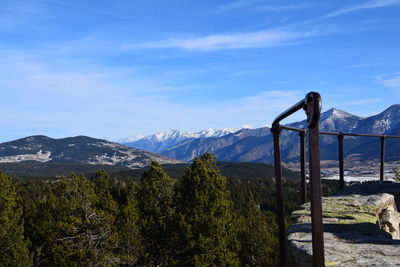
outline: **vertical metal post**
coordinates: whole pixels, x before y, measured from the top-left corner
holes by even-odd
[[[340,185],[340,189],[342,189],[345,187],[344,174],[344,166],[343,149],[343,141],[344,137],[342,133],[341,132],[338,136],[338,142],[339,148],[338,146],[339,156],[339,167]]]
[[[279,236],[280,261],[280,266],[285,267],[286,265],[286,251],[285,240],[286,236],[285,227],[284,215],[283,202],[283,197],[282,174],[281,160],[280,143],[280,126],[276,127],[272,127],[271,131],[272,131],[273,135],[274,149],[274,155],[275,179],[277,203],[278,226]]]
[[[381,139],[381,147],[380,164],[380,181],[384,181],[385,180],[384,173],[384,167],[385,151],[385,136],[381,136],[380,141]]]
[[[300,153],[301,181],[301,202],[302,204],[306,202],[307,202],[307,193],[306,174],[306,136],[305,131],[301,131],[299,134],[300,138]]]
[[[319,136],[319,123],[321,111],[321,98],[318,92],[311,92],[306,95],[305,99],[298,102],[276,118],[272,124],[272,129],[274,144],[275,178],[277,202],[278,223],[279,235],[280,257],[280,266],[286,266],[286,254],[285,241],[286,237],[285,228],[283,208],[281,155],[280,150],[280,121],[301,109],[305,110],[307,117],[309,136],[309,164],[310,172],[311,194],[311,209],[312,231],[313,265],[318,267],[325,266],[324,259],[323,227],[322,220],[321,188],[320,183],[320,159]]]
[[[319,131],[319,122],[321,106],[321,99],[319,93],[310,93],[307,95],[306,112],[308,116],[309,138],[309,167],[311,191],[311,208],[312,230],[313,267],[318,267],[325,266],[324,253],[323,231],[322,212],[321,194],[320,175],[320,154]]]

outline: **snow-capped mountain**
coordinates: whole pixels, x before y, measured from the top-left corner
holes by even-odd
[[[371,133],[388,133],[394,130],[399,126],[398,124],[400,121],[400,104],[396,104],[391,106],[384,111],[374,116],[369,117],[361,119],[361,123],[357,129],[358,132]]]
[[[346,132],[350,132],[354,129],[359,126],[359,124],[362,120],[362,118],[336,108],[332,108],[321,114],[320,121],[320,127],[321,131],[327,131]],[[306,121],[300,121],[302,122],[291,123],[290,126],[300,128],[306,128]]]
[[[67,138],[57,139],[50,138],[46,136],[32,136],[0,144],[0,163],[15,163],[25,161],[34,161],[54,163],[77,163],[103,165],[112,165],[125,166],[133,169],[148,166],[152,160],[158,161],[160,163],[178,163],[178,161],[160,155],[137,149],[128,147],[117,143],[110,142],[106,140],[96,139],[84,136],[71,137]]]
[[[260,139],[262,143],[264,138],[270,134],[270,129],[266,127],[254,129],[242,129],[238,131],[221,137],[211,138],[200,138],[188,140],[180,143],[174,146],[161,151],[162,155],[173,158],[178,158],[183,161],[189,162],[195,158],[207,152],[214,153],[219,161],[228,161],[245,162],[254,161],[254,156],[251,158],[240,158],[239,154],[243,154],[243,152],[247,152],[258,145],[258,142],[254,143],[255,139]]]
[[[211,129],[195,132],[174,130],[170,130],[152,135],[141,138],[132,142],[122,143],[127,146],[146,150],[151,152],[155,152],[157,153],[164,150],[174,146],[185,141],[194,139],[203,138],[222,137],[228,134],[238,131],[238,129],[223,129],[221,130]]]
[[[244,129],[231,134],[216,138],[208,138],[188,140],[166,149],[160,152],[162,155],[184,161],[189,161],[205,152],[211,152],[215,154],[220,161],[242,161],[272,163],[273,157],[272,136],[268,127],[255,129]],[[398,104],[390,107],[379,114],[369,117],[360,117],[346,112],[339,109],[331,109],[321,114],[320,125],[321,131],[332,132],[363,133],[386,134],[400,134],[400,105]],[[379,140],[375,138],[360,138],[346,137],[345,142],[345,154],[349,155],[358,154],[366,158],[375,158],[379,156]],[[281,135],[282,153],[283,160],[287,161],[298,160],[299,150],[299,138],[297,133],[286,131],[282,131]],[[321,155],[322,159],[337,159],[337,138],[333,136],[321,136]],[[400,139],[387,139],[387,154],[386,156],[388,160],[400,159]],[[297,128],[306,128],[306,120],[305,120],[288,125]]]

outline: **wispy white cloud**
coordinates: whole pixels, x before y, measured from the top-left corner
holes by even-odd
[[[204,37],[184,39],[175,38],[163,41],[159,41],[128,45],[124,46],[123,49],[154,48],[177,48],[192,51],[214,51],[234,49],[257,48],[266,48],[294,44],[305,41],[309,38],[330,33],[334,31],[331,28],[317,27],[303,30],[293,29],[275,29],[244,33],[222,34],[209,35]]]
[[[388,88],[395,89],[400,89],[400,72],[395,73],[382,75],[379,75],[376,77],[378,81],[379,82],[383,85]]]
[[[249,70],[245,70],[232,73],[227,76],[242,76],[255,74],[259,74],[266,73],[270,72],[270,70],[260,69],[253,69]]]
[[[148,134],[171,128],[190,130],[200,130],[207,127],[220,128],[234,127],[245,124],[259,125],[272,122],[277,110],[283,110],[298,100],[302,94],[298,91],[267,91],[241,98],[226,99],[213,103],[200,100],[196,103],[184,101],[185,95],[193,93],[196,85],[183,87],[170,85],[152,77],[142,77],[144,73],[109,66],[95,65],[87,63],[70,62],[56,63],[52,61],[34,59],[24,54],[16,53],[12,56],[9,50],[6,54],[0,53],[0,72],[6,74],[0,81],[0,87],[8,91],[12,90],[14,94],[5,94],[0,110],[0,118],[5,128],[17,130],[21,135],[44,134],[54,137],[62,137],[82,134],[97,137],[117,140],[123,137],[140,133]],[[178,92],[183,95],[178,99],[171,97],[171,92]]]
[[[222,111],[227,120],[231,117],[239,118],[248,121],[246,122],[254,125],[263,125],[267,124],[270,125],[276,116],[281,112],[292,106],[295,103],[304,98],[307,91],[305,90],[265,90],[251,96],[244,97],[238,100],[232,101],[224,105]],[[294,121],[304,119],[304,113],[298,112],[289,118],[290,121]]]
[[[60,14],[55,12],[54,7],[56,5],[56,1],[51,0],[24,1],[25,0],[15,0],[11,1],[2,1],[0,5],[0,31],[12,31],[24,29],[25,30],[44,30],[44,26],[39,24],[43,19],[54,18],[60,18]],[[62,2],[58,1],[58,5]]]
[[[275,82],[275,84],[280,85],[285,85],[290,84],[290,81],[288,81],[282,80],[284,81],[279,81]]]
[[[303,9],[308,8],[315,6],[315,4],[313,5],[306,3],[303,3],[299,4],[281,5],[261,5],[256,7],[255,9],[258,11],[267,11],[271,12],[278,11],[287,11]]]
[[[377,66],[381,64],[377,63],[364,63],[362,64],[357,64],[347,65],[346,68],[357,69],[367,68]]]
[[[298,90],[267,90],[259,93],[253,96],[245,97],[239,100],[241,108],[240,108],[242,113],[245,110],[253,111],[255,110],[259,111],[252,114],[263,114],[264,117],[266,113],[270,113],[279,110],[283,110],[298,102],[302,98],[304,98],[305,92]],[[237,109],[236,105],[232,109]]]
[[[236,9],[245,7],[253,4],[257,2],[257,0],[237,0],[218,6],[215,11],[217,13],[224,12]]]
[[[381,98],[373,98],[369,99],[360,99],[346,102],[342,103],[341,102],[341,106],[346,106],[363,105],[368,105],[382,102],[385,99]]]
[[[172,128],[191,130],[200,130],[207,127],[219,128],[234,127],[249,123],[255,125],[270,123],[277,110],[286,108],[299,98],[301,94],[296,91],[268,91],[242,98],[231,98],[212,103],[200,100],[194,104],[183,100],[186,94],[191,95],[198,85],[176,86],[142,72],[136,68],[126,69],[119,67],[105,66],[83,61],[67,60],[61,62],[33,57],[23,53],[7,51],[7,53],[0,52],[0,72],[4,74],[0,82],[2,90],[13,91],[13,94],[5,94],[0,109],[0,115],[4,128],[17,129],[21,135],[44,134],[54,137],[62,137],[82,134],[91,136],[116,140],[131,134],[150,133]],[[181,95],[178,99],[172,96],[176,93]]]
[[[330,13],[329,13],[323,17],[326,18],[331,18],[350,13],[357,11],[369,9],[379,8],[391,6],[396,6],[400,5],[400,0],[374,0],[372,1],[368,1],[361,4],[356,5],[343,8]]]
[[[262,12],[284,11],[285,10],[294,10],[306,8],[311,6],[312,5],[306,3],[298,4],[266,4],[265,1],[255,0],[237,0],[219,6],[215,9],[215,13],[219,13],[240,9],[247,8],[251,8],[251,11]]]

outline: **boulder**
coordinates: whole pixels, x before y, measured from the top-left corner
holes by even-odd
[[[370,183],[359,184],[349,187],[333,196],[322,198],[324,233],[325,261],[326,266],[400,266],[400,250],[399,229],[400,217],[397,211],[398,196],[400,195],[400,184],[391,182],[368,182]],[[306,203],[298,210],[292,213],[292,218],[295,223],[289,227],[287,241],[289,262],[295,266],[312,266],[312,244],[310,203]]]

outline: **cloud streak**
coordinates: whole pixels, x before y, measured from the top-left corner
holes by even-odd
[[[215,11],[215,13],[219,13],[226,12],[239,9],[247,8],[251,8],[251,11],[260,12],[270,12],[277,11],[294,10],[306,8],[312,6],[308,4],[295,4],[279,5],[275,5],[265,4],[265,1],[255,0],[238,0],[219,6]]]
[[[379,103],[383,101],[383,98],[374,98],[370,99],[362,99],[346,102],[340,105],[345,106],[362,105],[367,105]]]
[[[297,91],[264,91],[258,94],[250,94],[246,97],[222,100],[215,103],[201,101],[195,102],[188,102],[184,100],[186,95],[190,95],[196,88],[184,87],[155,83],[153,77],[139,77],[144,74],[139,72],[135,75],[128,70],[114,69],[110,67],[98,65],[73,64],[63,63],[64,70],[50,61],[43,62],[21,55],[21,62],[15,60],[20,57],[13,55],[3,55],[0,60],[1,64],[0,71],[14,76],[6,77],[0,81],[0,88],[6,88],[15,94],[3,96],[4,103],[0,108],[0,115],[4,128],[17,130],[20,137],[33,134],[43,134],[55,137],[63,137],[83,134],[95,137],[117,140],[123,137],[140,133],[149,134],[171,128],[190,130],[199,130],[206,127],[222,128],[248,124],[260,125],[271,122],[277,110],[282,110],[288,107],[300,98],[304,93]],[[4,133],[2,141],[12,140],[12,133]],[[171,97],[171,91],[182,93],[179,99]]]
[[[336,11],[330,13],[324,16],[324,18],[331,18],[343,15],[362,10],[366,10],[370,9],[381,8],[391,6],[399,6],[400,4],[400,0],[375,0],[373,1],[368,1],[362,4],[352,6],[340,9]]]
[[[219,6],[216,10],[217,13],[222,12],[224,12],[240,8],[248,6],[256,2],[256,0],[237,0],[232,2]]]
[[[227,76],[234,76],[232,77],[240,76],[244,76],[256,74],[261,74],[270,72],[270,70],[258,69],[253,69],[249,70],[245,70],[232,73]]]
[[[149,49],[172,48],[176,48],[191,51],[201,51],[206,52],[236,49],[261,48],[267,48],[288,45],[306,41],[308,38],[326,34],[331,31],[325,28],[312,28],[314,29],[302,30],[276,29],[244,33],[224,34],[220,34],[210,35],[198,38],[184,39],[175,38],[163,41],[149,42],[124,46],[125,49],[132,49],[145,48]]]
[[[381,75],[380,74],[377,78],[380,83],[386,87],[392,89],[400,90],[400,72],[397,72],[397,73]]]

